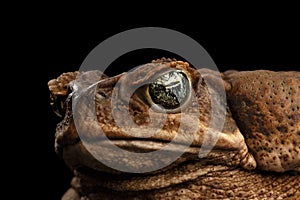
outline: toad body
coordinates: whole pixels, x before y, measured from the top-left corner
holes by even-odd
[[[141,66],[131,71],[110,78],[99,71],[77,72],[68,72],[48,82],[51,98],[51,103],[56,113],[62,116],[63,120],[57,125],[55,139],[55,149],[74,173],[70,189],[63,195],[62,200],[97,199],[298,199],[300,194],[300,71],[278,72],[265,70],[249,71],[227,71],[221,74],[206,68],[198,69],[193,68],[186,62],[162,58]]]

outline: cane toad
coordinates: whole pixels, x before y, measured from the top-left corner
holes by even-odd
[[[192,68],[188,63],[171,59],[158,59],[131,71],[110,78],[99,71],[77,72],[68,72],[48,82],[52,103],[56,113],[64,117],[57,126],[55,138],[55,149],[74,173],[70,189],[63,195],[62,200],[97,199],[297,199],[300,195],[300,72],[277,72],[265,70],[249,71],[229,71],[219,74],[213,70]],[[153,159],[143,159],[138,156],[134,159],[129,158],[130,153],[145,155],[162,149],[176,140]],[[182,152],[178,158],[170,161],[168,155],[176,154]],[[200,156],[201,148],[209,150],[204,156]],[[222,124],[220,129],[212,127],[212,119],[217,125]],[[222,91],[226,92],[225,101],[222,100]],[[116,167],[109,166],[110,163],[118,163]],[[164,167],[155,169],[157,163]],[[118,166],[125,166],[123,172]],[[110,146],[119,147],[118,151]],[[214,147],[210,151],[210,143]]]

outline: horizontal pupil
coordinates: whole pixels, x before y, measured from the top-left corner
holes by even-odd
[[[171,91],[161,84],[154,83],[150,85],[150,94],[152,99],[154,103],[158,104],[168,109],[175,108],[179,107],[180,104],[177,98]]]
[[[149,85],[149,93],[154,103],[159,105],[167,109],[174,109],[179,107],[180,105],[185,99],[187,95],[188,91],[188,81],[185,75],[181,72],[174,71],[165,74],[160,77],[154,81],[154,82]]]

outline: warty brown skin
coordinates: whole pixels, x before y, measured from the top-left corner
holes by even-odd
[[[71,183],[72,187],[66,193],[62,199],[66,200],[89,199],[228,199],[297,199],[300,195],[299,175],[300,161],[300,88],[300,72],[273,72],[264,70],[260,71],[244,72],[228,71],[219,76],[216,72],[206,69],[195,70],[184,62],[172,60],[162,59],[141,67],[123,79],[124,74],[110,78],[97,71],[85,72],[74,72],[66,73],[48,83],[51,94],[62,99],[67,99],[63,107],[64,118],[61,123],[57,125],[55,147],[57,152],[74,172],[74,178]],[[149,104],[145,101],[144,92],[136,92],[131,96],[129,111],[134,122],[143,128],[137,130],[125,125],[126,129],[141,135],[151,132],[156,132],[148,140],[137,139],[127,134],[117,125],[112,116],[111,97],[116,83],[120,80],[121,86],[117,91],[120,107],[124,106],[121,102],[127,98],[122,85],[132,86],[149,81],[169,68],[182,70],[190,77],[196,97],[191,104],[197,104],[196,108],[192,106],[182,110],[182,112],[199,113],[198,115],[189,115],[186,121],[180,121],[180,113],[169,113],[162,129],[152,126],[149,122]],[[98,146],[107,147],[105,141],[95,139],[104,133],[115,145],[134,152],[147,152],[161,149],[177,135],[176,131],[179,125],[184,127],[185,132],[178,135],[178,146],[174,146],[170,151],[176,152],[179,146],[187,143],[188,138],[193,138],[193,142],[181,157],[170,165],[157,171],[143,174],[129,174],[108,167],[95,159],[94,154],[101,156],[105,155],[106,159],[122,160],[127,154],[115,154],[110,148],[102,148],[100,153]],[[224,126],[222,130],[215,130],[214,134],[220,135],[212,151],[205,157],[200,159],[198,155],[201,146],[211,118],[211,103],[221,104],[220,88],[226,89],[228,105],[226,110]],[[71,89],[77,91],[101,80],[97,85],[95,98],[96,118],[85,117],[91,112],[91,108],[83,101],[78,101],[73,108],[81,108],[72,110],[72,96],[67,97]],[[86,139],[94,140],[92,143],[86,143],[79,138],[77,130],[83,131]],[[142,163],[138,161],[131,163],[124,163],[134,167],[139,167]],[[157,112],[151,120],[160,119],[161,113]],[[191,124],[197,125],[197,131],[192,131]],[[80,122],[74,123],[74,112]],[[146,162],[150,167],[155,161],[150,160]],[[115,113],[122,116],[121,107],[119,113],[117,108]],[[222,114],[222,110],[216,109],[217,114]],[[76,76],[75,88],[72,84]],[[162,156],[161,162],[165,161]]]

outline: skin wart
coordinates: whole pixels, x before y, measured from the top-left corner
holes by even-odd
[[[55,137],[55,149],[74,173],[70,189],[63,195],[62,200],[97,199],[297,199],[300,195],[300,86],[300,72],[277,72],[265,70],[249,71],[228,71],[220,74],[208,69],[194,69],[186,62],[162,58],[141,66],[133,71],[112,77],[108,77],[99,71],[79,72],[68,72],[48,82],[53,107],[55,112],[64,118],[57,126]],[[149,93],[149,83],[161,83],[162,75],[170,74],[185,77],[189,82],[184,91],[193,91],[193,98],[188,98],[188,93],[184,93],[181,106],[177,107],[173,97],[164,89],[165,93],[151,92],[168,96],[174,108],[167,108],[165,114],[157,104],[163,102],[156,98],[156,104]],[[170,153],[178,153],[182,146],[187,147],[180,157],[170,164],[168,157],[161,155],[152,160],[135,159],[131,161],[126,152],[143,153],[154,152],[161,149],[171,142],[175,137],[177,142],[166,151]],[[159,162],[165,167],[144,173],[129,173],[109,167],[95,158],[99,157],[107,162],[115,162],[119,165],[138,170],[145,166],[152,168]],[[213,142],[213,136],[218,136],[211,151],[203,157],[199,156],[200,148],[209,148],[209,144]],[[221,129],[210,129],[212,119],[225,124]],[[120,152],[110,148],[110,143],[124,150]],[[115,117],[122,118],[122,127],[116,122]],[[130,123],[124,111],[128,110],[129,118],[135,123]],[[222,91],[226,92],[226,98],[223,102]],[[153,84],[151,88],[159,88],[160,84]],[[86,96],[93,96],[92,101],[87,101]],[[162,118],[164,120],[162,126],[157,126]],[[128,93],[128,88],[135,88],[132,93]],[[112,104],[112,99],[118,103]],[[110,141],[102,139],[105,137]]]

